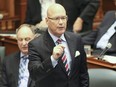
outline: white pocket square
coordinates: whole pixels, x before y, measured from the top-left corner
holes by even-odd
[[[75,57],[79,56],[80,54],[80,52],[78,51],[75,52]]]

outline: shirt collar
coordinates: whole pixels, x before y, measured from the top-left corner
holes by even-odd
[[[52,38],[55,44],[55,42],[60,38],[58,37],[52,34],[49,30],[48,28],[48,32]],[[66,40],[64,34],[61,35],[60,39],[63,39],[61,40],[65,42]]]
[[[28,57],[28,55],[26,55],[21,52],[20,56],[22,59],[23,56]]]

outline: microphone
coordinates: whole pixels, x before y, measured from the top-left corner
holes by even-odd
[[[116,26],[114,28],[116,31]]]
[[[107,51],[109,49],[113,46],[112,45],[111,43],[108,43],[106,47],[100,54],[98,57],[98,60],[102,60],[104,56],[104,55]]]

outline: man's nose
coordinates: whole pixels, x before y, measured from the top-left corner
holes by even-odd
[[[24,40],[22,41],[23,45],[27,44],[27,42],[28,41]]]
[[[63,23],[63,21],[60,17],[59,22],[59,23]]]

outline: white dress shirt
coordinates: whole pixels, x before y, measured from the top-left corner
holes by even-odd
[[[69,66],[69,69],[71,69],[70,65],[71,67],[71,63],[72,59],[71,61],[71,56],[67,42],[64,36],[64,33],[60,38],[63,40],[62,43],[65,48],[65,52],[67,57],[67,62]],[[59,38],[50,33],[48,29],[48,31],[53,40],[56,45],[58,45],[56,42]],[[54,68],[56,66],[58,62],[57,63],[57,59],[56,61],[55,59],[51,57],[52,63]]]
[[[45,19],[47,16],[46,12],[47,14],[47,10],[50,5],[55,3],[55,0],[39,0],[41,5],[41,9],[42,13],[41,11],[42,20],[46,20]]]
[[[112,25],[107,31],[101,38],[98,42],[97,44],[97,48],[105,49],[107,45],[108,44],[110,39],[116,32],[116,30],[114,29],[116,26],[116,20]]]
[[[29,60],[28,58],[26,64],[25,68],[25,72],[23,73],[22,74],[23,78],[21,80],[20,84],[18,84],[18,87],[28,87],[28,81],[29,77],[28,64]],[[22,57],[20,60],[20,64],[23,60],[23,59]],[[21,53],[21,57],[25,55]],[[26,57],[28,57],[27,55]]]

